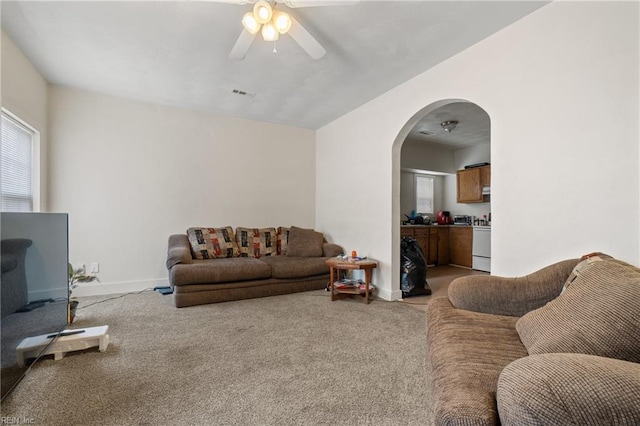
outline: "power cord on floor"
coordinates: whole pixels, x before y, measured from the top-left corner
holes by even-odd
[[[126,296],[135,294],[139,294],[150,291],[154,291],[154,289],[152,288],[147,288],[145,289],[140,291],[124,293],[117,296],[110,297],[105,299],[101,300],[88,304],[82,304],[77,308],[78,310],[108,301],[118,299]]]

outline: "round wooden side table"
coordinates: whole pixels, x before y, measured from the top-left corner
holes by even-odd
[[[345,260],[334,257],[325,261],[330,269],[330,283],[331,301],[333,301],[354,295],[361,295],[365,304],[369,304],[369,297],[373,290],[371,287],[372,270],[377,267],[377,262],[369,259],[361,260]],[[336,287],[337,281],[340,276],[340,270],[365,270],[365,283],[354,287],[344,287],[340,288]]]

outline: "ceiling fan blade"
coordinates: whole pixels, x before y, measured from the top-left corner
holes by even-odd
[[[319,59],[325,55],[326,51],[317,41],[295,18],[291,17],[292,25],[288,33],[313,59]]]
[[[281,0],[277,2],[285,4],[288,8],[312,7],[321,6],[335,6],[354,5],[360,2],[360,0]]]
[[[241,33],[231,51],[229,55],[230,58],[236,60],[240,60],[244,59],[256,35],[249,32],[244,28]]]

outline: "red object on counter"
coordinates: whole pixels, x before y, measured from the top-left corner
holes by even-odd
[[[453,223],[453,219],[449,211],[442,211],[442,210],[437,213],[437,223],[440,225],[447,225]]]

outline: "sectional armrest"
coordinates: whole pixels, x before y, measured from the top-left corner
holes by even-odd
[[[189,264],[194,262],[191,253],[190,244],[186,234],[174,234],[169,237],[168,244],[168,251],[166,263],[167,269],[171,269],[175,264]]]
[[[344,251],[342,247],[336,244],[330,243],[323,243],[323,257],[334,257],[344,253]]]
[[[511,278],[483,275],[472,275],[458,278],[451,283],[448,290],[449,299],[454,307],[483,313],[514,316],[521,316],[530,311],[544,305],[558,296],[566,280],[580,259],[571,259],[556,263],[526,276]]]
[[[530,356],[513,361],[501,372],[498,382],[496,398],[502,426],[539,424],[610,425],[640,425],[640,364],[631,362],[585,354],[550,353]]]

